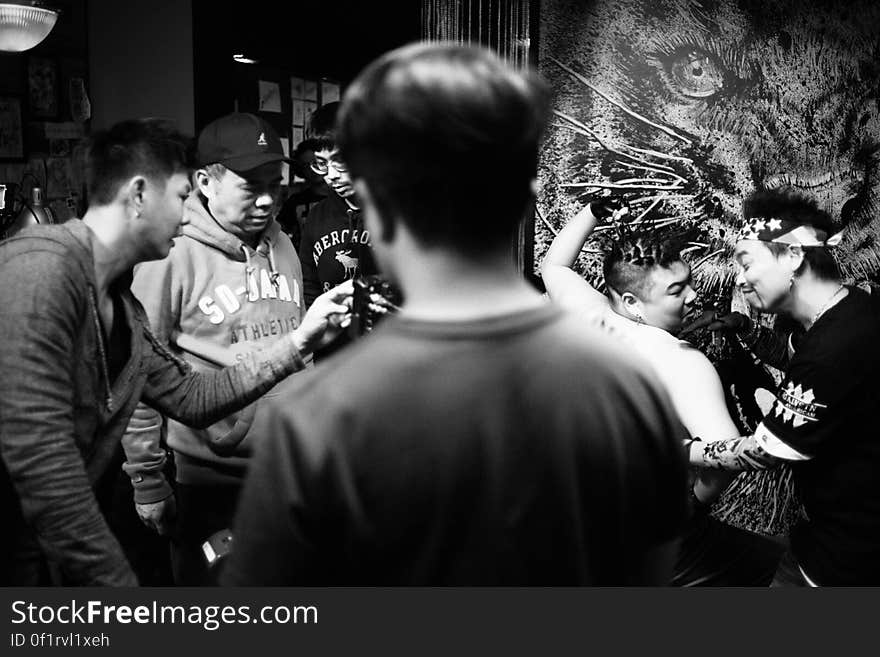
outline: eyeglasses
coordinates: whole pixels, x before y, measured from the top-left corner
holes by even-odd
[[[310,164],[310,168],[316,173],[320,175],[326,175],[331,167],[338,173],[345,173],[349,170],[346,164],[338,160],[332,160],[316,159]]]

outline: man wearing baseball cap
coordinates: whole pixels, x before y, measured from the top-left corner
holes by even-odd
[[[198,136],[198,167],[194,175],[194,191],[183,206],[187,222],[169,257],[137,268],[132,289],[143,305],[158,336],[178,346],[184,359],[197,369],[213,369],[243,353],[269,345],[302,324],[305,312],[300,261],[289,239],[275,221],[285,158],[278,134],[266,121],[250,113],[231,113],[207,125]],[[250,452],[261,438],[262,406],[260,401],[202,431],[162,417],[150,407],[139,406],[126,434],[127,471],[133,482],[137,512],[144,523],[172,537],[172,568],[176,583],[184,585],[213,584],[215,573],[209,567],[202,546],[212,535],[229,527]],[[162,430],[175,457],[176,481],[174,494],[162,473],[166,457],[160,441]],[[322,313],[327,304],[321,298],[308,312]],[[276,386],[266,397],[281,394],[289,381]]]

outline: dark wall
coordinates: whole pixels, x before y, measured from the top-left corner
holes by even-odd
[[[89,65],[92,81],[93,117],[91,130],[107,128],[119,121],[140,116],[171,118],[185,132],[192,133],[194,125],[192,16],[188,0],[151,0],[150,10],[133,17],[131,7],[117,0],[89,0]]]
[[[345,85],[368,63],[387,50],[419,39],[421,0],[384,0],[380,3],[344,1],[336,2],[305,1],[278,3],[265,0],[250,0],[242,5],[247,11],[226,10],[215,1],[193,0],[193,24],[196,131],[215,118],[232,110],[241,66],[233,64],[232,54],[242,52],[260,61],[260,66],[270,71],[282,71],[302,77],[334,79]]]

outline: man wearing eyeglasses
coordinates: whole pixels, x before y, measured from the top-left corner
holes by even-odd
[[[367,276],[378,272],[372,254],[370,233],[364,228],[361,207],[347,167],[340,157],[333,128],[313,135],[312,141],[315,155],[311,169],[323,177],[331,192],[326,199],[316,205],[309,213],[303,232],[299,255],[302,263],[305,302],[308,307],[317,296],[343,282],[361,275]],[[335,109],[339,105],[335,103],[321,108],[335,115]]]

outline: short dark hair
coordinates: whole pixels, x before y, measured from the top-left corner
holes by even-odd
[[[160,119],[135,119],[117,123],[108,129],[94,133],[89,140],[86,152],[86,182],[89,203],[93,205],[106,205],[113,201],[121,184],[133,176],[140,174],[153,179],[162,178],[166,179],[179,172],[188,172],[192,167],[195,154],[193,140],[179,132],[171,121]]]
[[[681,261],[682,236],[661,231],[653,235],[642,233],[623,236],[614,243],[606,254],[603,263],[603,274],[606,287],[621,295],[627,292],[631,293],[644,301],[651,286],[650,275],[654,269],[667,267],[676,262]]]
[[[315,152],[322,150],[332,150],[336,148],[337,144],[337,136],[336,131],[340,104],[338,100],[321,106],[313,112],[310,118],[308,127],[309,139]]]
[[[318,148],[315,140],[311,138],[307,138],[300,142],[295,148],[291,156],[294,159],[300,157],[307,152],[311,152],[313,153],[321,149]]]
[[[792,190],[782,189],[755,191],[743,201],[743,213],[745,218],[756,217],[771,217],[789,221],[799,225],[810,226],[823,231],[829,236],[837,231],[828,212],[820,208],[815,199]],[[825,247],[803,247],[804,261],[820,279],[836,279],[840,277],[839,266],[830,251]],[[764,242],[765,246],[777,257],[788,250],[788,245],[770,242]],[[801,274],[802,270],[795,273]]]
[[[355,80],[344,96],[339,120],[339,146],[354,178],[364,179],[382,216],[400,218],[423,246],[447,245],[466,255],[476,255],[488,249],[509,243],[532,198],[531,182],[537,174],[538,150],[548,119],[551,98],[546,84],[530,73],[513,70],[487,49],[449,44],[415,44],[392,51],[369,65]]]

